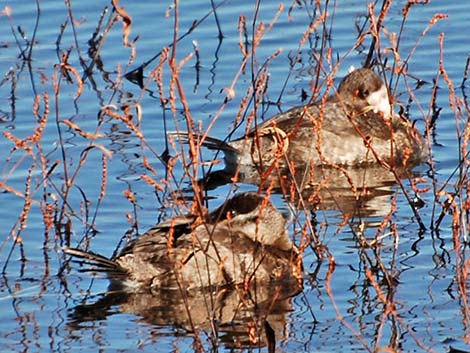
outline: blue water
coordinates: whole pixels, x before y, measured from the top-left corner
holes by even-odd
[[[203,325],[198,335],[177,323],[161,302],[141,297],[103,304],[108,282],[67,267],[60,273],[66,258],[61,249],[68,234],[73,247],[86,238],[92,250],[110,257],[124,235],[141,233],[159,221],[188,210],[172,201],[171,192],[190,187],[179,163],[165,193],[157,192],[139,178],[145,173],[161,184],[166,172],[159,157],[165,150],[164,120],[169,130],[186,128],[180,99],[175,114],[161,107],[156,83],[150,80],[146,91],[122,77],[172,43],[174,14],[169,2],[120,2],[133,20],[129,40],[136,39],[134,51],[122,45],[122,22],[111,25],[101,52],[102,66],[96,65],[78,100],[76,78],[63,76],[59,69],[59,55],[69,52],[68,64],[84,75],[80,62],[90,63],[87,51],[105,3],[85,0],[72,4],[73,23],[63,2],[41,1],[39,16],[33,4],[5,0],[1,6],[11,8],[11,18],[3,12],[0,18],[0,116],[0,129],[23,140],[39,125],[33,111],[35,95],[40,95],[39,115],[44,112],[44,95],[49,96],[49,115],[40,144],[34,145],[32,154],[12,150],[13,144],[4,134],[0,139],[0,199],[4,229],[0,236],[0,264],[5,273],[0,278],[0,350],[13,352],[132,351],[197,351],[196,336],[200,339],[204,351],[267,351],[267,346],[254,344],[250,349],[222,329],[216,345],[211,339],[211,330]],[[340,226],[345,216],[331,201],[315,212],[317,238],[335,260],[334,272],[327,258],[319,262],[311,246],[304,250],[305,281],[303,292],[292,298],[274,319],[278,352],[445,351],[451,346],[469,351],[470,315],[468,307],[468,280],[463,281],[467,288],[457,288],[458,260],[468,256],[468,248],[459,246],[461,258],[456,255],[451,223],[452,214],[445,215],[438,231],[430,230],[442,209],[431,190],[420,195],[425,205],[417,211],[427,229],[422,232],[400,188],[394,184],[365,204],[362,219],[358,217],[347,226]],[[223,139],[231,130],[243,98],[251,87],[251,61],[234,83],[235,96],[224,105],[224,99],[242,64],[238,18],[244,14],[249,32],[255,14],[253,5],[239,0],[224,2],[216,11],[224,37],[219,43],[216,21],[209,1],[180,2],[179,35],[185,34],[194,21],[210,15],[176,45],[178,63],[199,48],[200,66],[197,70],[195,56],[183,66],[179,75],[192,118],[205,129],[217,117],[210,134]],[[461,88],[470,46],[468,35],[468,5],[464,2],[435,2],[411,7],[401,38],[399,55],[403,59],[413,52],[406,68],[410,78],[392,83],[397,100],[405,105],[412,96],[408,114],[422,132],[431,109],[432,83],[438,72],[440,55],[439,36],[443,34],[443,67],[455,87],[455,95],[464,102],[467,84]],[[302,90],[310,96],[316,77],[316,61],[311,57],[325,53],[319,51],[323,30],[321,25],[304,45],[298,46],[315,13],[313,5],[292,6],[288,1],[275,21],[279,2],[262,2],[256,23],[274,24],[258,46],[254,63],[257,69],[280,50],[267,67],[269,79],[264,101],[281,102],[280,106],[261,104],[265,118],[301,103]],[[441,109],[432,140],[436,187],[453,193],[459,156],[457,133],[468,124],[468,110],[456,115],[449,103],[449,89],[441,76],[435,104]],[[336,77],[342,78],[352,66],[361,67],[371,39],[366,37],[363,51],[351,50],[367,9],[366,1],[328,2],[327,29],[331,29],[327,44],[331,49],[332,65],[341,60]],[[148,145],[144,145],[124,124],[107,119],[99,125],[98,112],[104,106],[137,103],[142,111],[140,128]],[[70,235],[62,224],[60,234],[51,229],[46,232],[40,203],[64,205],[61,195],[66,177],[71,178],[77,170],[61,221],[70,223]],[[389,313],[365,273],[378,255],[395,282],[391,289],[379,282],[388,302],[394,302],[393,313]],[[389,39],[401,29],[403,1],[391,5],[380,40],[389,66],[393,61]],[[395,236],[387,235],[376,252],[359,246],[356,235],[360,226],[369,241],[390,209],[394,199],[397,207],[384,234],[396,228]],[[279,195],[272,195],[273,202],[290,220],[290,235],[299,244],[301,227],[312,214],[296,209]],[[223,185],[209,191],[209,209],[219,205],[232,190],[257,190],[253,184]],[[68,119],[86,132],[100,134],[81,165],[80,160],[91,143],[61,122]],[[19,232],[26,182],[31,169],[31,204],[24,228]],[[33,37],[36,19],[38,23],[30,63],[19,55]],[[432,186],[433,178],[427,165],[417,168],[424,181],[419,187]],[[101,200],[103,151],[108,153],[105,197]],[[170,76],[168,66],[164,66],[164,93],[168,98]],[[448,15],[422,34],[435,13]],[[320,83],[332,68],[323,56]],[[57,160],[57,165],[46,184],[43,177]],[[145,78],[158,64],[158,59],[146,67]],[[135,195],[135,205],[124,196],[129,190]],[[203,150],[203,157],[209,161],[214,154]],[[425,82],[418,90],[413,76]],[[14,234],[22,238],[12,250]],[[143,164],[144,155],[155,174]],[[382,270],[376,268],[377,280],[381,281]],[[243,135],[244,124],[233,135]],[[108,11],[104,16],[105,26],[111,16]],[[408,179],[403,181],[406,190],[410,190]],[[293,56],[299,61],[290,69]],[[40,157],[47,161],[43,172]],[[463,242],[465,229],[458,232]],[[60,146],[64,146],[65,164]]]

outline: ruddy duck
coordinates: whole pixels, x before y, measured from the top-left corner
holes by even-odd
[[[323,165],[360,166],[368,163],[395,164],[401,168],[422,162],[426,155],[420,135],[410,121],[393,113],[386,86],[378,75],[372,69],[362,68],[351,72],[341,81],[336,94],[331,96],[324,102],[296,107],[272,117],[248,132],[244,137],[228,142],[209,137],[205,138],[201,144],[209,148],[223,151],[226,163],[226,170],[233,171],[248,165],[267,170],[274,163],[281,168],[291,165],[300,166]],[[187,142],[187,133],[173,133],[183,141]]]
[[[91,267],[83,271],[107,272],[110,279],[124,289],[128,287],[134,287],[174,289],[181,288],[189,289],[215,287],[230,285],[268,284],[280,281],[301,286],[302,256],[289,238],[283,216],[265,197],[252,193],[241,193],[228,200],[221,206],[206,216],[204,220],[196,217],[177,217],[157,225],[128,244],[118,256],[110,259],[94,253],[66,247],[65,252]]]

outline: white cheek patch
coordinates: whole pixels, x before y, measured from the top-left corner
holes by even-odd
[[[378,91],[372,93],[367,97],[367,101],[372,108],[375,113],[382,112],[385,118],[389,118],[392,116],[391,105],[389,99],[387,90],[384,84]]]

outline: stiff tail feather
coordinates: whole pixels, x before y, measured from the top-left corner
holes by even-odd
[[[201,141],[204,137],[204,139],[201,145],[207,148],[213,150],[219,150],[233,154],[238,154],[239,152],[237,149],[231,146],[225,141],[215,138],[208,136],[203,136],[202,134],[194,133],[193,136],[197,141]],[[180,143],[187,144],[189,143],[189,134],[184,132],[171,132],[167,134],[178,140]]]
[[[95,253],[74,248],[65,247],[64,250],[65,253],[72,256],[72,261],[80,264],[80,266],[87,266],[79,270],[81,272],[105,272],[109,274],[112,273],[118,275],[126,275],[127,273],[117,262],[110,259],[104,256]]]

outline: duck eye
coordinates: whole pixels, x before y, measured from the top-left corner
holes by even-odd
[[[362,87],[357,89],[354,92],[354,96],[361,99],[364,99],[369,96],[369,92],[370,93],[368,89]]]

